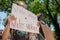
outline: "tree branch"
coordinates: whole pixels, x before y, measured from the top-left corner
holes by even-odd
[[[57,0],[54,1],[57,3],[58,6],[57,9],[58,11],[60,9],[60,5]]]
[[[60,6],[60,5],[57,0],[55,0],[58,6]]]
[[[49,18],[51,18],[53,22],[53,20],[54,20],[48,7],[49,5],[49,0],[45,1],[47,2],[46,5],[46,10],[47,8]]]

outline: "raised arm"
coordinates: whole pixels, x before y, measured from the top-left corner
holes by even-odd
[[[10,32],[10,22],[16,19],[15,18],[13,15],[9,15],[8,20],[8,22],[2,35],[2,40],[7,40]]]
[[[6,26],[6,27],[2,35],[2,40],[7,40],[8,37],[10,32],[10,24],[9,22]]]

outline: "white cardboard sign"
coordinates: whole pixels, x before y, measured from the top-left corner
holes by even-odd
[[[31,12],[22,7],[15,4],[13,4],[12,9],[12,13],[16,18],[16,20],[15,20],[10,23],[10,27],[13,29],[24,31],[28,32],[39,33],[39,28],[37,26],[37,16]]]

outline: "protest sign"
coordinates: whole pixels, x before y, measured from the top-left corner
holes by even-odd
[[[15,20],[10,23],[10,27],[13,29],[24,31],[28,32],[39,33],[39,28],[37,26],[37,16],[31,12],[22,7],[15,4],[13,4],[12,9],[12,13],[15,17],[17,19]]]

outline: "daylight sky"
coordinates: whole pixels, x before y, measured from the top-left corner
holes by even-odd
[[[2,25],[3,21],[3,20],[7,15],[6,13],[2,12],[0,12],[0,17],[2,20],[0,20],[0,30],[3,30],[4,29],[4,25]]]

